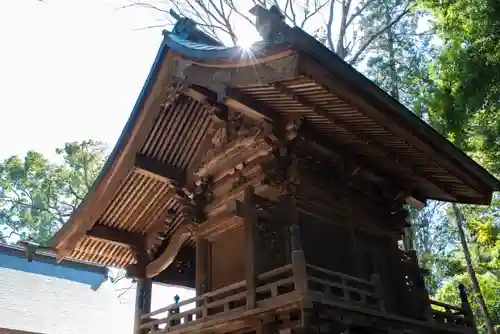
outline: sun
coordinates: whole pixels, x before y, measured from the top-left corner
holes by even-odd
[[[255,27],[247,25],[243,26],[244,25],[237,27],[239,28],[236,32],[237,39],[237,43],[236,44],[240,47],[245,50],[249,50],[255,42],[259,41],[261,38]]]
[[[237,45],[243,49],[247,50],[251,48],[252,45],[255,41],[249,38],[244,38],[240,40],[237,40]]]

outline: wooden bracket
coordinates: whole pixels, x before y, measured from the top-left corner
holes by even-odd
[[[91,238],[100,239],[113,243],[137,249],[143,248],[144,244],[144,235],[137,233],[127,231],[98,224],[95,224],[91,229],[87,231],[86,235]]]

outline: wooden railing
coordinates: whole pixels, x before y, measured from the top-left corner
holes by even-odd
[[[152,333],[165,333],[171,328],[176,326],[183,325],[214,318],[218,316],[240,311],[246,309],[246,301],[248,294],[245,281],[241,281],[217,290],[165,307],[144,315],[141,318],[142,322],[141,329],[147,329]],[[290,264],[262,274],[257,277],[257,285],[255,291],[255,299],[258,307],[260,304],[280,295],[293,292],[294,288],[293,280],[292,267]],[[182,310],[185,306],[189,309]]]
[[[354,304],[362,307],[373,308],[385,312],[379,277],[376,275],[372,275],[372,280],[370,281],[351,276],[341,273],[332,271],[309,264],[307,265],[309,288],[312,292],[322,294],[326,299],[335,300],[350,304]]]
[[[304,292],[299,287],[301,277],[305,277],[307,293],[318,296],[323,300],[343,304],[347,307],[357,306],[361,309],[368,309],[386,313],[383,298],[383,292],[378,275],[372,275],[371,280],[362,279],[309,264],[303,266],[306,270],[299,270],[292,272],[293,264],[284,266],[257,276],[255,291],[248,291],[245,280],[157,310],[141,316],[141,329],[147,329],[149,333],[154,334],[166,333],[174,329],[209,320],[224,321],[222,316],[229,316],[248,309],[247,300],[251,295],[255,308],[274,306],[278,296],[281,300],[298,301]],[[431,300],[433,322],[444,324],[451,324],[467,327],[474,327],[472,316],[462,308]]]
[[[453,324],[466,327],[473,327],[473,319],[471,319],[471,315],[468,315],[465,309],[461,307],[449,305],[438,301],[431,300],[431,304],[432,314],[433,319],[436,323],[447,324]]]

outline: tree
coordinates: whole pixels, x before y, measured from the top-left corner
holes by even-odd
[[[500,175],[500,142],[497,138],[500,131],[500,64],[500,3],[495,0],[463,0],[451,1],[427,0],[423,3],[430,8],[438,19],[434,24],[443,42],[443,51],[432,69],[435,88],[428,102],[429,114],[433,121],[433,125],[457,145],[487,166],[496,174]]]
[[[103,143],[87,140],[88,141],[66,143],[63,147],[56,150],[57,155],[61,158],[61,162],[56,164],[51,162],[40,153],[32,151],[28,152],[23,158],[13,156],[0,163],[0,228],[2,239],[5,243],[11,234],[16,234],[21,238],[40,243],[51,237],[71,215],[91,187],[101,168],[106,157],[106,149]]]
[[[452,207],[455,220],[459,237],[461,243],[465,258],[467,273],[472,284],[472,288],[476,295],[480,311],[483,316],[485,324],[489,334],[495,334],[495,331],[492,320],[491,320],[485,300],[472,262],[472,259],[467,241],[464,230],[464,223],[465,219],[457,204],[453,203]]]
[[[430,73],[433,80],[428,98],[425,103],[429,122],[458,146],[490,169],[493,173],[500,175],[500,143],[497,138],[500,128],[500,7],[499,1],[461,0],[452,1],[430,0],[421,1],[433,14],[436,19],[434,26],[442,42],[442,52],[433,65]],[[476,206],[462,206],[452,205],[458,234],[467,271],[488,333],[494,333],[493,325],[488,312],[480,281],[476,273],[477,269],[483,269],[483,258],[474,263],[470,250],[484,248],[481,242],[485,235],[492,235],[499,223],[492,212],[487,212]],[[467,219],[476,217],[478,221],[486,220],[480,224],[473,224]],[[490,252],[497,247],[493,241],[488,247]],[[472,232],[471,241],[466,238],[467,231]]]
[[[280,8],[289,24],[299,27],[309,32],[343,59],[354,65],[360,63],[366,54],[372,50],[372,45],[377,38],[391,28],[397,25],[414,9],[416,4],[416,0],[405,0],[392,9],[392,15],[388,21],[378,21],[376,26],[372,26],[370,30],[359,30],[358,26],[361,19],[369,13],[369,9],[377,5],[378,0],[340,0],[336,1],[324,0],[251,0],[245,1],[223,0],[218,1],[210,0],[197,0],[193,1],[179,0],[153,0],[137,1],[133,0],[123,8],[138,7],[150,9],[158,12],[165,20],[159,24],[150,27],[165,26],[173,23],[168,13],[172,9],[181,15],[194,19],[198,26],[213,37],[226,44],[238,44],[238,33],[254,26],[254,19],[247,13],[252,5],[260,5],[264,7],[275,5]]]
[[[434,35],[431,29],[421,31],[420,23],[427,19],[428,15],[425,11],[414,9],[400,20],[398,24],[389,27],[372,42],[372,52],[367,52],[365,74],[388,93],[412,110],[421,94],[421,88],[429,82],[427,67],[432,58],[435,51],[431,43]],[[375,27],[389,24],[406,8],[410,6],[410,2],[399,0],[376,0],[373,5],[367,8],[366,13],[360,20],[359,28],[364,31],[370,31]]]

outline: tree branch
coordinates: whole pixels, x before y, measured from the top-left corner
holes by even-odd
[[[304,18],[301,24],[300,23],[300,28],[303,29],[306,23],[309,19],[315,15],[322,9],[331,2],[329,1],[324,1],[322,4],[318,5],[316,5],[314,10],[307,14],[305,12]]]
[[[141,7],[151,9],[162,12],[167,13],[169,12],[167,11],[169,10],[160,8],[149,3],[141,2],[133,2],[133,3],[126,5],[120,7],[119,9],[125,9],[133,7]]]
[[[348,27],[351,25],[355,18],[362,14],[362,13],[369,5],[375,1],[376,0],[367,0],[359,9],[350,16],[346,23],[346,27]]]
[[[334,41],[333,43],[332,29],[334,18],[334,11],[335,1],[330,1],[329,15],[328,20],[326,26],[327,38],[327,42],[330,49],[334,52],[336,51],[335,48]]]
[[[386,31],[392,27],[397,23],[406,15],[410,13],[411,7],[410,7],[401,12],[394,20],[380,29],[369,37],[362,45],[357,51],[351,59],[350,58],[349,64],[353,65],[357,62],[359,58],[370,44],[377,38]]]

